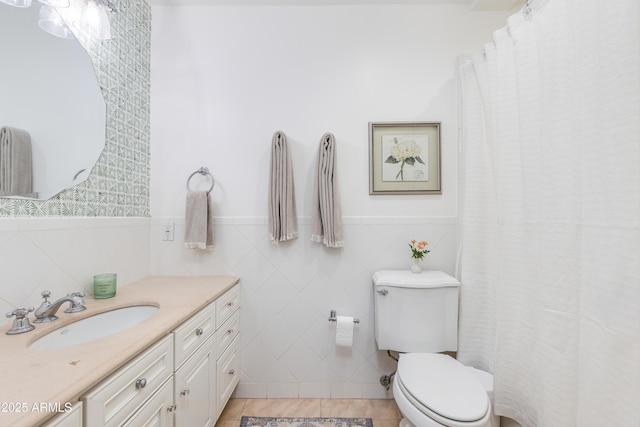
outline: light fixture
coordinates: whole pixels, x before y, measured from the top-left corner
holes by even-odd
[[[75,29],[85,37],[102,40],[111,38],[111,28],[108,14],[118,12],[111,0],[73,0],[70,4],[70,0],[39,0],[42,5],[39,14],[39,26],[48,33],[64,38],[74,38],[74,34],[67,25],[70,21]],[[0,0],[0,3],[4,3],[14,7],[27,8],[31,6],[33,0]]]
[[[60,15],[54,7],[43,4],[40,9],[38,24],[43,30],[55,36],[68,39],[73,39],[75,37]]]
[[[81,0],[77,17],[71,24],[82,33],[91,38],[102,40],[109,39],[111,36],[110,24],[108,14],[108,9],[102,1],[90,0]]]

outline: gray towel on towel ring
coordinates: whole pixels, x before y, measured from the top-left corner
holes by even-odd
[[[341,205],[337,174],[335,139],[333,133],[325,133],[322,137],[319,146],[314,188],[312,220],[312,241],[324,243],[327,247],[344,247],[341,213]]]
[[[293,239],[298,237],[298,226],[295,199],[295,192],[291,157],[285,134],[281,131],[276,131],[272,138],[271,157],[270,170],[268,210],[268,221],[270,238],[272,242],[277,245],[279,241],[284,241]]]
[[[214,236],[213,227],[213,216],[210,197],[208,191],[188,191],[186,198],[185,221],[185,237],[184,244],[186,248],[193,249],[212,249]]]

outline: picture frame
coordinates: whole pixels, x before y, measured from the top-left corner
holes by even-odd
[[[369,195],[426,194],[441,194],[441,171],[440,132],[441,122],[369,122],[369,156],[370,164]]]

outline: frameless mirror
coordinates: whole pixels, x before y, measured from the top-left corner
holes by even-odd
[[[58,38],[40,29],[38,23],[40,3],[34,2],[29,8],[17,8],[0,3],[0,50],[3,56],[0,68],[0,127],[9,126],[27,131],[31,137],[32,153],[33,189],[39,199],[48,199],[56,194],[85,180],[91,171],[105,145],[105,125],[106,107],[90,58],[78,40]]]

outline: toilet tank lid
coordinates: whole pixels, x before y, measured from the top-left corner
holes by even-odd
[[[381,270],[375,272],[373,276],[374,285],[382,285],[392,287],[419,288],[454,287],[460,286],[460,282],[456,279],[448,274],[441,271],[434,271],[430,270],[419,273],[413,273],[408,270]]]

